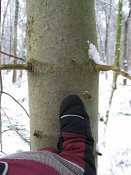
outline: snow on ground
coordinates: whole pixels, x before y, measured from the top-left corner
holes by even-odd
[[[123,77],[119,75],[118,83],[118,87],[114,94],[112,106],[111,108],[109,120],[105,136],[103,133],[104,129],[104,123],[100,121],[99,124],[99,143],[102,144],[105,140],[105,147],[102,146],[102,151],[103,155],[99,158],[98,175],[131,175],[131,141],[130,137],[131,129],[131,81],[128,80],[126,86],[122,86]],[[12,125],[18,127],[19,130],[22,129],[21,134],[22,132],[23,137],[29,139],[29,118],[20,106],[9,97],[3,94],[2,97],[2,108],[6,113]],[[27,77],[25,71],[23,77],[23,78],[13,85],[11,81],[12,79],[12,73],[5,74],[3,75],[4,83],[4,91],[10,94],[22,104],[28,112],[28,94]],[[30,149],[28,144],[21,140],[20,136],[14,131],[8,131],[3,133],[3,150],[6,154],[10,154],[14,152],[21,151],[25,151]],[[104,117],[107,109],[108,109],[108,102],[111,90],[112,74],[108,72],[108,80],[106,80],[105,75],[101,73],[100,76],[99,101],[99,118]],[[3,126],[3,130],[7,130],[7,125],[9,125],[9,121],[2,111],[3,116],[2,117],[4,122]]]
[[[99,169],[98,175],[127,175],[131,174],[131,141],[130,137],[131,129],[131,81],[127,80],[127,85],[125,86],[122,85],[123,77],[119,75],[117,90],[116,90],[114,95],[110,113],[108,125],[106,130],[106,134],[104,136],[103,130],[104,132],[104,124],[103,122],[99,122],[99,142],[102,144],[105,140],[105,146],[103,149],[103,154],[99,159],[99,166],[98,171]],[[105,74],[101,74],[100,77],[99,99],[99,112],[101,117],[105,116],[106,110],[107,108],[108,110],[108,102],[111,90],[111,87],[112,77],[109,73],[110,79],[106,80],[105,78]]]
[[[29,118],[23,109],[10,97],[8,95],[2,94],[2,111],[3,117],[2,115],[3,123],[3,131],[5,131],[3,134],[2,133],[3,141],[3,152],[7,153],[5,154],[10,154],[16,152],[16,151],[20,151],[29,150],[29,144],[28,144],[23,140],[21,140],[21,136],[25,139],[27,138],[29,142]],[[9,73],[3,74],[3,91],[10,94],[12,96],[20,103],[21,103],[28,113],[28,95],[27,76],[25,72],[24,71],[23,78],[18,81],[17,83],[13,84],[12,83],[12,72]],[[13,131],[7,131],[6,130],[10,129],[11,127],[8,126],[11,124]],[[16,134],[19,132],[21,135]]]

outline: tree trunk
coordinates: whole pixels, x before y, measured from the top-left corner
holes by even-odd
[[[127,60],[128,68],[128,72],[130,72],[131,68],[131,46],[130,48],[131,44],[131,38],[130,40],[131,31],[131,0],[129,0],[129,10],[130,8],[129,13],[129,22],[128,35],[129,36],[127,40],[128,45],[127,43],[128,46],[127,52],[128,62]]]
[[[5,45],[6,45],[5,30],[5,23],[7,15],[8,5],[9,7],[10,0],[8,0],[6,5],[5,8],[3,15],[3,19],[1,23],[1,31],[0,35],[1,33],[0,40],[0,50],[1,50],[5,51],[6,49]],[[6,61],[5,56],[4,54],[1,60],[0,58],[0,63],[5,64],[6,63],[5,59]],[[0,17],[1,19],[1,15],[0,13]],[[1,12],[1,7],[0,10]]]
[[[118,5],[118,9],[117,24],[117,29],[116,38],[116,42],[115,57],[115,61],[114,65],[115,67],[119,67],[120,50],[121,44],[121,37],[122,21],[122,13],[123,1],[121,0],[119,0]],[[106,127],[107,127],[109,116],[111,106],[113,98],[114,93],[117,88],[117,83],[118,73],[116,72],[114,72],[113,77],[112,87],[111,94],[109,100],[109,106],[106,112],[106,119],[104,123],[105,123]],[[106,129],[105,127],[105,131],[106,133]]]
[[[109,58],[108,49],[108,43],[109,33],[109,29],[111,16],[112,6],[110,5],[109,11],[107,15],[105,11],[106,23],[106,28],[105,41],[105,53],[106,63],[109,64],[109,60],[108,56]],[[112,0],[110,0],[110,2],[108,3],[112,4]]]
[[[2,71],[0,71],[0,92],[1,90],[0,97],[0,151],[2,151],[2,116],[1,109],[2,95],[3,88],[2,75]],[[0,58],[1,60],[1,55]]]
[[[129,22],[129,17],[124,23],[124,41],[123,45],[124,47],[123,60],[123,68],[126,73],[128,70],[127,54],[127,39],[128,35],[127,37],[128,33],[128,28],[129,24],[128,26]],[[127,79],[125,78],[123,78],[123,85],[126,85],[127,83]]]
[[[18,20],[19,6],[19,0],[15,0],[15,12],[14,27],[14,32],[13,47],[13,55],[16,56],[17,56],[17,34],[18,36],[17,32],[18,24]],[[16,82],[17,72],[18,71],[14,70],[13,71],[12,83],[15,83]],[[15,59],[14,58],[13,64],[17,64],[17,60]]]
[[[98,74],[92,70],[92,73],[88,67],[87,62],[89,58],[88,53],[87,40],[88,40],[96,45],[96,36],[95,15],[94,0],[54,0],[56,1],[48,0],[27,0],[27,43],[28,59],[33,59],[35,64],[38,66],[37,72],[33,74],[31,73],[28,74],[29,90],[30,119],[31,131],[31,149],[36,150],[44,146],[51,146],[56,147],[59,133],[59,106],[64,96],[71,94],[78,94],[85,102],[91,121],[92,131],[96,141],[97,141],[98,126]],[[87,91],[92,94],[92,98],[88,99]]]
[[[2,76],[2,72],[0,69],[0,92],[1,90],[0,97],[0,151],[2,151],[2,119],[1,108],[2,94],[3,89]],[[0,27],[2,30],[1,19],[1,1],[0,4]],[[0,35],[0,50],[1,52],[2,44],[2,35]],[[1,63],[1,58],[2,60],[1,54],[0,52],[0,65]]]
[[[130,72],[131,68],[131,49],[130,44],[131,46],[130,42],[131,43],[130,37],[128,37],[128,55],[127,53],[128,59],[128,72]],[[129,23],[128,36],[130,36],[131,32],[130,33],[131,29],[131,0],[129,0],[129,10],[130,8],[129,15]]]

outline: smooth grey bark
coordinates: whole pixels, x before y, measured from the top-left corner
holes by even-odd
[[[71,94],[78,94],[83,100],[85,104],[91,120],[92,131],[96,141],[97,141],[98,126],[98,73],[90,70],[87,62],[89,61],[88,53],[87,40],[88,40],[96,45],[96,32],[95,15],[94,0],[38,0],[27,0],[27,49],[28,53],[27,56],[28,60],[33,59],[38,65],[38,72],[33,74],[32,73],[28,73],[29,91],[30,119],[31,137],[31,149],[36,150],[44,146],[51,146],[56,147],[59,133],[59,106],[64,96]],[[92,98],[89,100],[86,94],[87,90],[91,94]]]

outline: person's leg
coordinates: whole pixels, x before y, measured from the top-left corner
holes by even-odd
[[[93,153],[94,141],[91,131],[89,117],[81,100],[77,95],[71,95],[67,97],[63,100],[63,101],[60,108],[60,136],[58,144],[59,155],[64,158],[75,163],[85,169],[84,175],[95,175],[96,173],[95,162]]]

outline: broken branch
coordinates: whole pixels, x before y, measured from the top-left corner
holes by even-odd
[[[28,64],[2,64],[4,65],[0,65],[0,70],[10,70],[8,69],[15,70],[28,70]]]
[[[118,73],[119,74],[120,74],[125,77],[131,80],[131,76],[126,72],[122,70],[117,67],[107,65],[103,65],[97,64],[95,66],[95,70],[98,71],[110,71],[110,70]]]
[[[1,94],[4,94],[10,97],[17,103],[18,103],[19,107],[20,105],[21,107],[25,112],[30,119],[30,117],[28,113],[25,109],[21,104],[20,102],[19,102],[11,95],[10,94],[3,91],[0,91]]]

